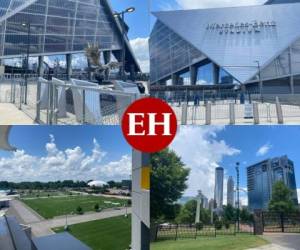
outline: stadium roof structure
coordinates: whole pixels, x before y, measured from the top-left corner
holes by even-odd
[[[41,0],[5,0],[0,2],[0,58],[10,58],[19,57],[26,54],[28,45],[28,27],[30,23],[30,56],[61,54],[71,54],[83,52],[88,43],[99,44],[101,51],[111,51],[120,62],[121,58],[122,40],[122,23],[119,19],[114,17],[114,13],[108,0],[66,0],[62,1],[52,0],[47,1]],[[136,72],[141,71],[138,63],[134,55],[128,39],[127,34],[125,34],[126,58],[126,70],[130,71],[133,66]],[[125,32],[128,28],[125,24]]]
[[[269,0],[264,4],[282,4],[295,3],[300,2],[300,0]]]
[[[297,42],[300,38],[300,31],[299,27],[300,19],[300,3],[293,4],[281,4],[254,6],[237,7],[206,9],[187,10],[156,12],[153,13],[157,20],[150,38],[151,78],[151,83],[156,82],[175,72],[179,72],[181,68],[188,67],[192,64],[198,63],[207,59],[212,62],[225,71],[240,83],[244,83],[256,79],[258,73],[271,65],[283,53],[293,44]],[[160,69],[165,67],[162,62],[173,56],[178,58],[173,61],[172,68],[164,71]],[[175,40],[181,40],[183,45],[178,49],[171,44]],[[170,50],[173,54],[163,57],[164,51]],[[180,60],[185,60],[180,66],[176,67]],[[165,36],[167,30],[171,33],[169,37]],[[299,65],[293,69],[300,72]],[[186,53],[187,48],[193,53]],[[170,49],[168,43],[170,43],[173,47]],[[186,60],[185,54],[190,54]],[[171,51],[175,48],[178,51]],[[294,53],[298,53],[297,48]]]

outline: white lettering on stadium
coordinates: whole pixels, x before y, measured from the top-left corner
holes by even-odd
[[[255,21],[251,22],[246,22],[226,23],[221,23],[223,24],[216,23],[212,23],[208,24],[206,29],[208,30],[215,31],[219,32],[219,34],[231,34],[252,33],[259,33],[264,29],[272,29],[276,27],[277,25],[275,21],[265,21],[267,22],[259,21]]]

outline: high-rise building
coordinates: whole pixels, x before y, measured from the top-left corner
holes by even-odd
[[[214,195],[214,199],[216,203],[216,208],[222,208],[223,204],[223,185],[224,173],[224,169],[221,167],[219,167],[215,169],[215,186]]]
[[[213,210],[215,207],[215,203],[214,199],[210,199],[208,205],[209,210]]]
[[[234,208],[234,193],[235,195],[234,188],[234,181],[232,176],[230,176],[227,183],[227,205],[232,205]]]
[[[250,210],[259,209],[267,209],[272,195],[272,189],[275,182],[279,181],[283,181],[286,186],[292,191],[292,198],[296,206],[298,203],[295,174],[294,169],[294,163],[286,156],[279,157],[268,159],[248,167],[247,170],[248,200]]]

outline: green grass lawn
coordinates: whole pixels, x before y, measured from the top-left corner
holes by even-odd
[[[83,210],[83,212],[94,211],[95,204],[99,204],[100,209],[124,206],[127,202],[126,200],[111,198],[91,196],[82,196],[72,195],[74,196],[62,197],[55,198],[53,197],[46,198],[26,199],[21,200],[38,213],[43,217],[47,219],[62,215],[76,213],[76,209],[79,205]],[[104,202],[120,203],[120,205],[106,204]]]
[[[123,250],[128,249],[131,241],[131,217],[126,218],[123,216],[119,216],[121,217],[117,217],[100,220],[83,223],[70,226],[69,232],[78,239],[83,242],[94,250]],[[63,231],[63,228],[57,228],[53,231],[58,232]]]
[[[34,189],[34,191],[22,193],[21,196],[21,198],[32,198],[54,196],[65,196],[70,194],[70,192],[60,191],[35,191]]]
[[[179,249],[190,250],[216,250],[214,249],[223,250],[242,250],[256,247],[268,244],[268,242],[261,238],[253,235],[246,235],[240,234],[242,235],[230,236],[219,236],[216,238],[210,238],[206,237],[204,238],[198,237],[197,240],[193,239],[182,240],[174,241],[164,241],[156,242],[151,244],[151,250],[175,250]]]

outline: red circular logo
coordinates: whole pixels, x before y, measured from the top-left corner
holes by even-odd
[[[160,99],[154,98],[145,98],[143,99],[139,99],[128,107],[124,114],[122,122],[122,127],[123,133],[127,141],[134,149],[147,153],[152,153],[160,151],[166,148],[173,140],[177,131],[177,119],[175,114],[171,107],[165,102]]]

